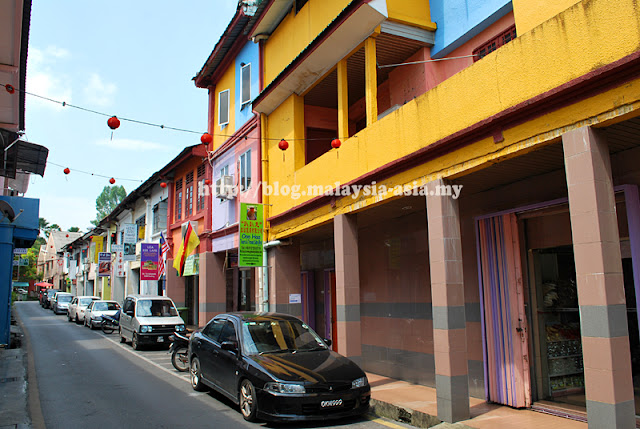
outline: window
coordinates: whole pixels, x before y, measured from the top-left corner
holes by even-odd
[[[251,102],[251,63],[241,66],[241,105]]]
[[[190,171],[185,177],[185,218],[192,215],[193,211],[193,187],[194,173]]]
[[[218,124],[221,126],[226,126],[229,122],[229,90],[224,90],[219,93],[218,108]]]
[[[205,180],[205,175],[206,169],[205,165],[200,165],[197,170],[198,191],[196,209],[198,211],[204,210],[205,206],[205,198],[206,194],[205,187],[206,187]]]
[[[237,338],[236,334],[235,329],[232,322],[231,321],[227,321],[224,326],[220,335],[219,342],[221,343],[229,341],[232,342],[237,342]]]
[[[167,206],[167,200],[164,200],[157,203],[153,208],[153,229],[154,233],[165,230],[166,228]]]
[[[226,165],[220,169],[220,176],[228,176],[229,174],[229,165]]]
[[[137,228],[138,232],[138,241],[144,240],[145,238],[146,215],[144,215],[139,218],[136,221]]]
[[[249,189],[251,184],[251,151],[249,150],[240,156],[240,161],[239,159],[240,167],[240,183],[241,191],[245,191]]]
[[[203,330],[203,334],[212,340],[217,341],[221,331],[225,323],[225,319],[215,319],[209,323]]]
[[[174,218],[176,222],[182,218],[182,195],[183,191],[182,186],[182,179],[178,179],[175,183],[175,195]]]
[[[480,46],[473,51],[474,56],[474,62],[480,59],[516,38],[516,30],[515,26],[511,26],[511,27],[501,34]]]

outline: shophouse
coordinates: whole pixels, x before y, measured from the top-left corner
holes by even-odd
[[[173,299],[177,307],[186,308],[185,321],[188,325],[198,325],[200,311],[200,254],[210,250],[210,244],[203,239],[195,250],[195,254],[187,256],[182,273],[178,274],[173,265],[173,259],[182,243],[187,226],[190,222],[193,230],[199,237],[203,232],[211,230],[211,195],[204,192],[198,194],[198,190],[207,187],[211,182],[211,167],[207,159],[207,149],[205,144],[196,144],[185,148],[180,154],[159,171],[160,176],[164,179],[167,186],[167,241],[171,249],[166,261],[166,294]]]
[[[268,249],[270,309],[300,315],[321,334],[332,339],[335,349],[358,362],[369,371],[437,388],[439,419],[455,422],[469,417],[469,395],[516,407],[529,407],[578,416],[584,409],[591,428],[634,427],[640,380],[640,348],[637,305],[640,283],[639,199],[640,123],[640,11],[633,0],[487,1],[298,0],[261,2],[250,37],[261,40],[264,88],[251,105],[260,114],[263,153],[262,180],[275,188],[262,196],[268,221],[267,240],[289,244]]]
[[[42,254],[43,280],[53,284],[55,288],[63,290],[70,290],[67,284],[68,266],[68,254],[65,250],[66,245],[82,235],[83,233],[62,231],[51,231],[43,250],[42,246],[40,250],[39,261]]]
[[[258,95],[260,87],[260,67],[259,44],[249,40],[247,35],[255,19],[251,12],[240,6],[235,15],[205,63],[194,79],[196,86],[209,90],[209,131],[212,136],[212,143],[206,148],[213,177],[210,185],[198,190],[202,201],[210,194],[212,218],[207,220],[211,226],[200,235],[201,243],[206,241],[208,252],[200,254],[200,324],[204,324],[212,317],[221,312],[233,310],[254,310],[259,307],[258,285],[262,268],[246,266],[238,258],[239,236],[239,225],[241,206],[248,210],[261,201],[260,174],[261,169],[259,117],[253,111],[251,101]]]

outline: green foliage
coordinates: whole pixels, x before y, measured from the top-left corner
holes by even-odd
[[[111,213],[126,196],[127,194],[125,188],[120,185],[116,185],[112,186],[105,186],[103,190],[96,200],[96,208],[97,212],[96,219],[90,222],[94,225],[97,226],[102,219]]]
[[[29,259],[29,265],[19,267],[19,279],[18,276],[18,267],[13,267],[13,279],[17,281],[27,281],[31,280],[40,281],[42,280],[42,273],[38,274],[37,271],[37,259],[39,254],[40,246],[47,243],[43,237],[38,237],[32,247],[28,249],[27,255],[23,255]]]
[[[40,232],[45,235],[44,236],[48,238],[50,234],[50,232],[54,230],[61,231],[61,227],[59,225],[55,224],[50,224],[47,220],[43,218],[39,218],[39,226]]]
[[[73,226],[75,227],[70,227],[68,230],[68,232],[80,232],[80,229],[81,228]]]

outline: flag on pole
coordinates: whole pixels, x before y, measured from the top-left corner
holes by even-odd
[[[165,274],[165,263],[168,252],[170,248],[164,237],[163,232],[161,232],[160,237],[160,248],[159,269],[159,273],[158,278],[163,277],[161,276]]]
[[[190,222],[189,222],[187,226],[185,234],[179,248],[174,257],[173,266],[179,274],[177,275],[182,275],[186,258],[188,256],[195,251],[195,249],[199,244],[200,242],[196,232],[194,231]]]

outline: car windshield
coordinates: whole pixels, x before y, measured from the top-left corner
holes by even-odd
[[[69,295],[58,295],[57,300],[61,303],[70,302],[73,298],[73,296]]]
[[[256,321],[252,320],[246,322],[242,325],[243,335],[242,347],[246,354],[278,353],[282,351],[299,352],[317,350],[326,350],[327,348],[323,341],[310,327],[298,320],[262,320]]]
[[[164,299],[148,299],[146,300],[139,300],[137,304],[137,311],[136,315],[139,317],[165,317],[178,316],[178,313],[171,301]]]
[[[117,310],[119,307],[117,303],[107,302],[96,302],[93,306],[93,311],[102,311]]]
[[[81,298],[83,299],[79,299],[79,305],[83,306],[87,306],[95,299],[89,298]]]

